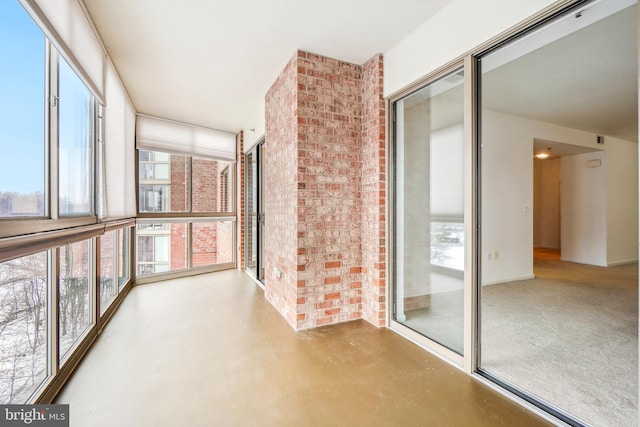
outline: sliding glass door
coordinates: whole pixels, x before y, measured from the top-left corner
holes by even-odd
[[[638,367],[638,264],[638,183],[637,14],[635,2],[613,0],[588,3],[480,57],[478,80],[480,91],[480,201],[481,233],[479,291],[480,373],[568,423],[598,425],[637,425]]]
[[[465,255],[464,220],[464,112],[463,71],[459,69],[394,103],[395,125],[395,243],[394,320],[459,354],[463,354],[464,340],[464,259]]]

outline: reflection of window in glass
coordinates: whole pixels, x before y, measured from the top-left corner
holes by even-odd
[[[45,217],[45,146],[44,141],[45,129],[45,38],[39,29],[25,12],[17,1],[3,2],[0,17],[0,56],[2,60],[2,77],[0,81],[0,146],[2,150],[0,157],[0,217]]]
[[[36,254],[0,263],[0,402],[21,404],[27,401],[31,395],[48,376],[47,363],[47,252],[41,252]]]
[[[431,243],[430,254],[431,264],[443,267],[464,271],[464,225],[462,221],[460,222],[431,222],[430,234],[431,238]]]
[[[89,265],[90,244],[88,240],[60,247],[59,252],[60,261],[59,306],[59,346],[61,355],[65,355],[82,336],[91,323],[91,314],[89,292],[92,283]]]
[[[92,96],[84,84],[66,62],[60,57],[59,66],[59,207],[61,216],[67,216],[88,215],[92,214],[93,160],[93,119]]]

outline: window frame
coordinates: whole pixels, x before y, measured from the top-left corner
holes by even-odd
[[[43,166],[45,179],[44,194],[44,216],[0,217],[0,238],[4,238],[94,224],[98,222],[97,214],[98,206],[96,183],[97,163],[99,143],[99,131],[103,118],[101,117],[102,105],[92,88],[77,70],[72,60],[66,58],[53,44],[47,35],[42,31],[43,40],[45,44],[45,76],[45,90],[43,96],[45,113],[44,118],[44,131],[43,140],[45,161]],[[59,73],[61,60],[65,61],[71,70],[87,89],[90,95],[89,106],[89,127],[88,131],[91,141],[91,154],[87,165],[90,169],[90,186],[89,205],[91,210],[88,214],[61,216],[59,206],[59,174],[60,170],[59,157]]]

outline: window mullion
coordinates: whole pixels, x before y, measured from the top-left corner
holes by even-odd
[[[58,331],[59,325],[59,257],[59,249],[55,248],[48,251],[48,276],[49,295],[48,336],[49,349],[48,347],[49,367],[51,376],[57,375],[60,366],[59,345],[59,335]]]
[[[48,89],[47,122],[48,133],[47,147],[48,153],[48,170],[46,175],[48,178],[48,191],[47,198],[49,202],[49,215],[51,219],[59,219],[59,202],[58,204],[59,184],[58,176],[59,174],[59,136],[58,127],[59,119],[59,88],[58,69],[59,55],[56,49],[47,40]]]
[[[188,178],[187,189],[187,212],[191,213],[192,211],[192,183],[193,179],[192,172],[193,171],[192,164],[192,157],[190,156],[186,158],[188,159],[187,163],[188,172],[187,174]]]

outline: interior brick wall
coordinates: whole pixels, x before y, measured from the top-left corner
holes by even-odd
[[[297,269],[298,273],[297,328],[302,329],[361,318],[362,313],[361,292],[361,269],[362,265],[360,221],[362,213],[360,176],[362,167],[361,140],[362,67],[300,50],[297,55],[298,129],[297,207],[299,236],[298,243]]]
[[[386,111],[383,95],[383,59],[381,55],[377,55],[363,65],[363,99],[362,154],[363,161],[362,174],[362,242],[363,264],[363,318],[378,327],[386,326],[386,181],[386,141],[385,137]]]
[[[237,234],[238,238],[237,252],[237,265],[240,270],[244,270],[246,265],[245,254],[245,239],[246,219],[244,214],[245,212],[245,179],[246,169],[244,151],[244,136],[242,131],[240,131],[236,138],[236,184],[237,191],[236,208],[236,212],[238,212]]]
[[[269,91],[266,98],[265,187],[266,236],[265,249],[266,262],[265,291],[267,298],[295,329],[303,329],[363,318],[378,326],[384,325],[385,312],[384,171],[385,156],[384,135],[384,102],[382,98],[382,57],[378,55],[362,66],[298,50]]]
[[[297,220],[298,216],[297,177],[298,160],[297,155],[298,144],[297,103],[297,55],[286,66],[266,95],[265,115],[266,122],[264,151],[266,167],[264,172],[265,236],[265,297],[285,318],[295,328],[298,320],[297,305],[298,284],[297,279],[298,257],[298,241],[299,235]],[[282,273],[279,278],[275,271]]]

